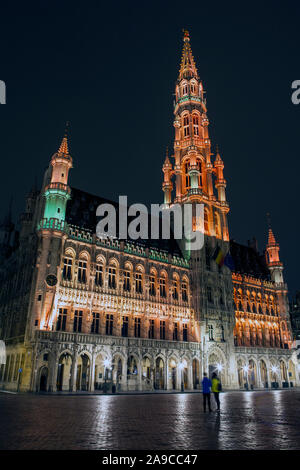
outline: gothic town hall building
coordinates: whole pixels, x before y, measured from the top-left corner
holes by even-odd
[[[264,256],[259,253],[254,242],[246,246],[230,241],[227,220],[229,205],[226,199],[226,181],[223,176],[224,164],[218,151],[213,159],[204,91],[191,51],[189,34],[185,31],[180,69],[175,89],[174,120],[175,135],[173,155],[165,159],[163,170],[164,205],[171,208],[173,204],[204,203],[204,247],[186,257],[175,243],[164,240],[142,241],[96,238],[96,209],[103,199],[70,186],[69,171],[73,165],[66,134],[52,157],[40,190],[33,188],[26,198],[26,209],[20,219],[20,229],[18,238],[9,214],[3,221],[0,228],[1,268],[0,317],[0,338],[6,345],[6,364],[0,365],[0,388],[8,390],[37,391],[131,391],[199,389],[203,373],[217,371],[225,389],[287,387],[299,385],[297,362],[293,349],[286,284],[283,279],[283,265],[279,257],[279,246],[270,227]],[[230,252],[234,266],[233,270],[215,261],[213,255],[217,249],[224,254]]]

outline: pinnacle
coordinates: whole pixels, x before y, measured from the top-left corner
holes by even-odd
[[[268,245],[276,245],[276,242],[275,237],[271,228],[269,228],[268,237]]]
[[[66,134],[63,138],[58,151],[59,154],[68,155],[69,155],[68,145],[68,141],[67,136]]]
[[[198,74],[196,66],[192,52],[190,44],[190,40],[189,33],[188,31],[184,30],[184,37],[183,39],[184,43],[182,52],[182,56],[180,69],[179,74],[179,79],[188,78],[193,77],[198,78]]]

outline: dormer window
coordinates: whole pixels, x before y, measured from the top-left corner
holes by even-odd
[[[182,92],[183,96],[187,95],[188,93],[188,85],[186,84],[184,84],[182,88]]]

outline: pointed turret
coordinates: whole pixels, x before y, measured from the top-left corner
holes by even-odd
[[[266,261],[271,274],[272,280],[277,283],[283,283],[283,273],[282,275],[283,268],[283,264],[280,260],[279,253],[280,247],[276,240],[269,222],[268,237],[266,248]]]
[[[169,158],[168,153],[168,149],[167,147],[166,153],[166,157],[163,165],[164,181],[162,187],[162,188],[164,192],[164,204],[169,205],[171,202],[171,195],[173,186],[172,183],[171,179],[172,173],[172,165]]]
[[[192,52],[190,44],[190,41],[189,32],[185,30],[184,33],[184,37],[183,39],[184,43],[182,52],[182,56],[180,68],[179,73],[179,80],[183,80],[181,79],[186,78],[188,79],[193,77],[198,79],[198,74],[196,66]]]
[[[57,152],[53,154],[51,161],[52,171],[50,183],[45,188],[44,194],[46,201],[44,213],[44,217],[42,222],[41,227],[47,226],[61,230],[64,230],[65,214],[67,200],[70,198],[70,188],[68,185],[68,176],[70,168],[72,168],[72,158],[69,152],[67,128],[64,135],[64,136]]]
[[[66,133],[63,138],[60,146],[58,152],[58,154],[63,154],[61,155],[69,156],[68,143],[68,137]]]
[[[214,165],[216,176],[216,181],[215,186],[218,192],[218,200],[225,203],[226,199],[225,191],[226,185],[226,181],[224,178],[223,174],[224,164],[222,159],[220,155],[218,147],[217,146],[216,152],[216,156],[215,160]]]

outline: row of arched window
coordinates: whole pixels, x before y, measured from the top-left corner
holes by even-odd
[[[237,312],[238,311],[242,311],[252,313],[264,314],[269,315],[275,316],[277,313],[277,309],[273,295],[266,294],[262,297],[261,293],[251,292],[248,289],[244,294],[242,289],[234,289],[234,299]]]
[[[138,316],[122,315],[121,326],[114,314],[96,312],[92,312],[92,317],[88,323],[89,312],[82,310],[76,309],[72,317],[68,308],[59,308],[58,315],[55,327],[56,331],[65,331],[79,333],[104,334],[109,336],[136,337],[142,337],[152,339],[165,339],[177,341],[188,341],[188,324],[176,321],[171,323],[171,329],[170,330],[168,322],[165,320],[150,319],[146,321]]]
[[[202,87],[201,83],[199,83],[194,79],[193,78],[190,82],[186,81],[185,80],[181,82],[180,86],[177,86],[176,91],[176,97],[177,99],[191,95],[194,96],[202,96]]]
[[[282,347],[279,328],[276,326],[270,326],[262,324],[249,324],[245,322],[237,322],[234,332],[235,346],[250,346],[273,347]]]
[[[181,137],[183,138],[187,138],[191,136],[191,135],[197,138],[204,138],[204,132],[203,128],[200,124],[200,118],[199,114],[194,112],[193,114],[183,113],[181,117],[181,122],[182,132]]]
[[[158,296],[165,299],[171,297],[173,300],[187,302],[189,295],[189,285],[187,276],[180,277],[178,273],[173,273],[172,277],[170,280],[167,273],[164,269],[159,274],[155,268],[151,268],[149,275],[146,276],[143,265],[138,265],[134,271],[133,266],[130,262],[125,262],[124,269],[120,269],[117,260],[113,259],[106,265],[104,257],[98,257],[94,266],[94,285],[99,288],[106,286],[110,289],[118,289],[120,277],[122,278],[121,285],[124,292],[135,292],[139,294],[145,293],[145,279],[148,278],[149,292],[149,296]],[[75,259],[71,251],[66,251],[63,261],[62,274],[62,279],[66,281],[71,281],[75,280],[81,284],[87,284],[90,276],[90,266],[88,254],[85,252],[79,255],[77,273],[75,270]]]

